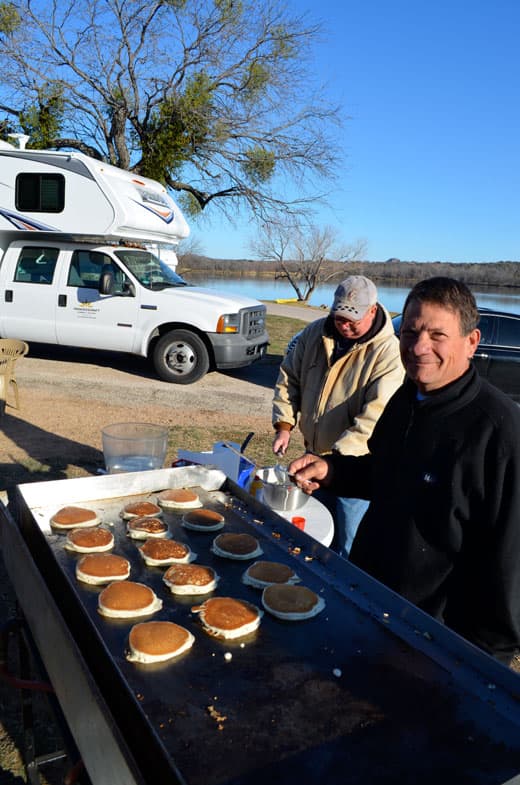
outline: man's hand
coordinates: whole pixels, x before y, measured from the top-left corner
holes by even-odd
[[[286,453],[289,443],[291,434],[289,430],[278,430],[273,441],[272,448],[274,454],[279,455],[283,455]]]
[[[299,488],[309,495],[323,485],[327,485],[331,474],[331,469],[328,462],[324,459],[309,453],[307,453],[302,456],[292,461],[288,468],[288,473]]]

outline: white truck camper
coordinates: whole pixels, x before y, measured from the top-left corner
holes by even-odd
[[[229,295],[189,285],[150,249],[151,245],[172,247],[189,232],[183,215],[160,184],[94,161],[78,153],[18,150],[4,143],[0,148],[0,336],[33,342],[123,352],[150,358],[160,379],[185,385],[199,380],[208,370],[237,368],[249,365],[262,357],[268,345],[265,306],[255,299]]]
[[[33,231],[57,231],[77,234],[110,235],[132,240],[139,239],[163,261],[175,269],[177,262],[175,249],[179,241],[188,237],[189,227],[179,207],[160,183],[107,164],[78,152],[65,152],[19,149],[5,142],[0,142],[0,229],[15,229]]]

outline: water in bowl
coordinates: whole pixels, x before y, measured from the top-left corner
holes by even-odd
[[[163,462],[160,456],[156,457],[148,455],[120,455],[115,458],[108,468],[109,473],[136,472],[148,470],[152,470],[161,469]]]

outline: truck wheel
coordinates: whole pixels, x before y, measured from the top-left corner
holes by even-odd
[[[158,340],[153,351],[153,361],[156,371],[162,380],[179,384],[189,384],[197,381],[205,375],[209,369],[209,357],[207,348],[201,338],[194,333],[187,330],[172,330]]]

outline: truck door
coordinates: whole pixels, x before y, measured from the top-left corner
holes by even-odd
[[[1,336],[9,338],[18,338],[29,342],[56,343],[55,315],[56,307],[56,280],[58,276],[57,265],[60,249],[42,245],[28,245],[21,247],[16,257],[14,250],[11,265],[6,260],[2,266],[6,265],[4,294],[0,314]]]
[[[128,278],[122,269],[112,257],[102,252],[88,249],[76,249],[71,252],[70,262],[63,267],[63,277],[59,289],[58,306],[56,310],[56,328],[57,340],[59,344],[127,352],[132,352],[136,338],[136,321],[138,314],[137,302]],[[109,295],[101,295],[98,290],[101,274],[108,269],[112,272],[115,282],[114,293]]]

